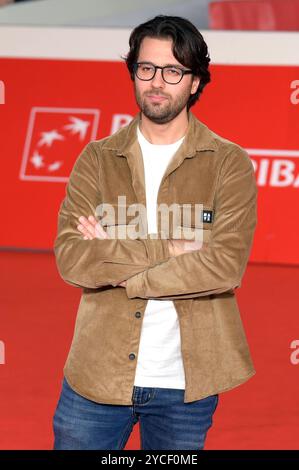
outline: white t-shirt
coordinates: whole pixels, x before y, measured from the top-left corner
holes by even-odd
[[[149,299],[144,313],[134,386],[185,389],[185,377],[181,351],[180,329],[179,322],[173,301]],[[157,233],[157,222],[156,218],[157,196],[161,180],[171,159],[183,141],[184,137],[172,144],[166,145],[151,144],[143,135],[138,126],[137,135],[142,153],[144,165],[147,210],[148,228],[148,233]]]

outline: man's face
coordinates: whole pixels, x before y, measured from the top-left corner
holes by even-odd
[[[163,124],[171,121],[184,110],[187,104],[190,94],[194,94],[198,87],[200,81],[198,77],[194,77],[190,74],[184,75],[181,81],[177,84],[169,84],[164,81],[161,74],[163,70],[157,69],[154,78],[148,81],[142,81],[135,76],[134,88],[137,104],[144,115],[150,120],[158,124]],[[139,54],[137,62],[150,62],[155,65],[161,66],[168,65],[176,65],[184,69],[188,69],[183,64],[179,63],[172,53],[172,40],[146,37],[141,42]]]

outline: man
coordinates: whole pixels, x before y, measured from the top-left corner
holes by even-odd
[[[134,29],[130,37],[130,48],[126,61],[134,86],[135,95],[140,111],[130,123],[111,136],[88,144],[75,163],[59,213],[58,232],[54,248],[59,271],[64,281],[83,289],[72,345],[65,365],[62,391],[54,418],[55,449],[124,449],[135,423],[140,422],[141,449],[174,450],[202,449],[218,402],[219,394],[244,382],[255,373],[240,317],[234,289],[240,286],[249,256],[256,224],[256,184],[251,160],[242,148],[212,132],[189,111],[210,79],[208,49],[203,37],[190,22],[183,18],[160,15]],[[137,224],[131,209],[145,207],[146,216],[140,219],[141,230],[135,236]],[[174,204],[183,211],[188,205],[189,219],[166,211]],[[165,223],[171,221],[170,229],[165,231]]]

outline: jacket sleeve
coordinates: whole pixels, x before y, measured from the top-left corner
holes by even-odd
[[[98,157],[93,149],[93,143],[89,142],[83,150],[77,159],[71,172],[66,189],[66,194],[60,206],[58,217],[58,226],[56,238],[54,242],[54,252],[59,273],[66,282],[76,287],[95,288],[108,285],[114,285],[156,264],[169,258],[168,243],[166,239],[100,239],[84,240],[82,235],[77,228],[78,218],[82,215],[86,216],[95,215],[96,208],[101,202],[101,188],[99,162]]]
[[[235,144],[224,159],[219,173],[215,196],[215,216],[210,241],[199,250],[186,253],[171,258],[128,279],[126,283],[126,291],[129,298],[139,297],[143,298],[176,299],[184,299],[209,295],[229,291],[241,285],[241,279],[246,267],[250,252],[257,220],[257,187],[252,163],[248,154],[240,147]]]

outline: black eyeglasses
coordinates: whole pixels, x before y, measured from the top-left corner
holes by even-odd
[[[148,81],[153,79],[156,73],[157,69],[161,69],[162,73],[162,77],[165,82],[169,84],[178,84],[182,79],[185,74],[191,74],[194,72],[191,70],[186,70],[179,67],[173,66],[166,66],[162,67],[160,66],[156,66],[151,63],[143,62],[133,63],[133,70],[135,74],[139,79],[144,81]]]

